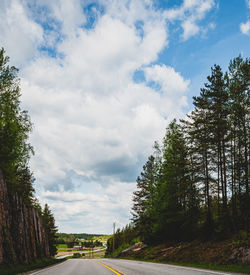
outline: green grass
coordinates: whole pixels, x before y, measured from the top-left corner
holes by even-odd
[[[57,249],[62,248],[68,248],[67,244],[60,244],[56,245],[56,247]]]
[[[66,259],[62,259],[46,258],[42,258],[44,259],[39,259],[31,261],[27,264],[10,265],[6,264],[1,264],[0,267],[0,274],[3,275],[13,275],[18,274],[29,271],[42,268],[58,263],[62,262]]]
[[[97,240],[108,242],[106,241],[113,235],[105,235],[101,236],[95,236],[90,239],[94,241]]]

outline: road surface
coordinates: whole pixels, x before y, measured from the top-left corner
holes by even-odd
[[[174,266],[172,265],[143,262],[126,260],[114,259],[71,259],[64,262],[48,268],[38,271],[32,273],[29,275],[115,275],[150,275],[154,274],[161,275],[222,275],[237,274],[217,271],[212,271],[193,268]]]

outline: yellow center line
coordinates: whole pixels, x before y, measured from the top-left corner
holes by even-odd
[[[95,260],[92,260],[101,265],[102,265],[113,272],[114,273],[118,275],[125,275],[125,274],[115,269],[108,266],[103,263],[99,262]]]

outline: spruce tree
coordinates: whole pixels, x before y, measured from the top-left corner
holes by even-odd
[[[152,204],[152,201],[154,194],[156,182],[155,158],[151,155],[146,163],[143,167],[141,174],[137,179],[137,190],[133,194],[133,203],[132,212],[133,218],[132,220],[143,239],[147,238],[147,236],[151,230],[152,218],[150,214],[150,208]]]
[[[27,111],[21,110],[20,103],[20,98],[21,94],[19,84],[19,80],[17,76],[18,70],[13,66],[8,66],[9,57],[5,56],[5,52],[3,48],[0,51],[0,168],[3,172],[8,184],[8,189],[11,190],[17,191],[27,199],[31,201],[33,193],[32,183],[33,179],[32,175],[28,167],[28,163],[30,156],[33,152],[32,146],[28,143],[28,135],[32,129],[32,125],[29,117]]]
[[[53,256],[55,255],[57,251],[56,244],[56,238],[57,238],[56,234],[57,232],[57,228],[55,224],[55,220],[52,213],[47,204],[46,203],[44,209],[42,213],[42,217],[43,223],[45,227],[46,233],[48,237],[49,247],[50,255]]]
[[[249,87],[250,83],[250,61],[247,57],[246,61],[240,56],[230,61],[228,74],[227,75],[227,83],[229,92],[230,120],[230,167],[231,189],[232,197],[231,201],[233,221],[235,230],[242,228],[249,230],[250,224],[250,206],[249,173],[250,133],[250,99],[249,101],[250,91]]]

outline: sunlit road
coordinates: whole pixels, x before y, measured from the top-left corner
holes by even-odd
[[[238,274],[236,273],[229,273],[225,272],[204,270],[193,268],[180,267],[171,265],[142,262],[126,260],[112,259],[71,259],[64,262],[54,266],[35,272],[31,273],[33,275],[37,274],[46,275],[115,275],[151,275],[153,274],[162,275],[160,274],[169,275],[219,275]]]

